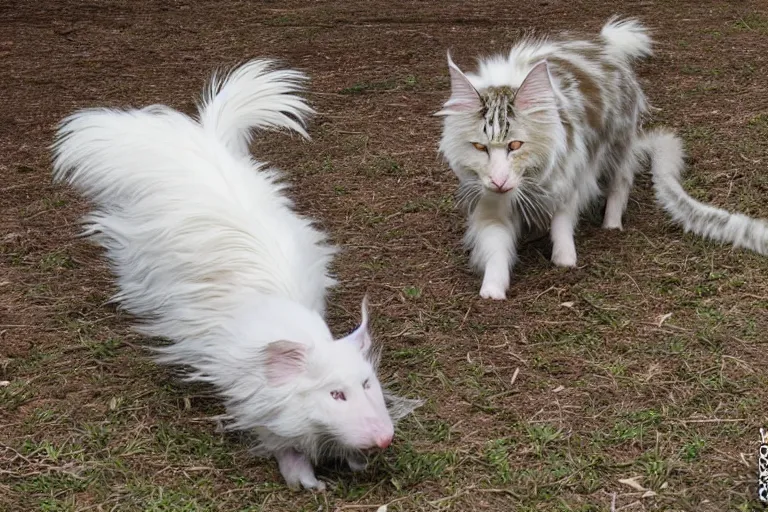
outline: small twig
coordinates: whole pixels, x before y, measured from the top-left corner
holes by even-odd
[[[516,368],[514,372],[510,382],[510,386],[514,385],[518,376],[520,369],[518,368],[520,367]]]
[[[678,420],[679,423],[732,423],[745,422],[747,419],[727,419],[713,418],[711,419],[696,419],[682,420]]]

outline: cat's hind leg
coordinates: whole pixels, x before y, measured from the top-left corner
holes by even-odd
[[[608,185],[606,205],[604,214],[603,229],[622,229],[622,217],[626,209],[629,196],[639,164],[637,156],[628,146],[622,146],[614,149],[613,159],[615,163],[610,170],[611,174]]]
[[[468,226],[464,241],[470,249],[470,258],[472,266],[484,274],[480,292],[480,296],[485,299],[504,300],[509,286],[511,269],[517,259],[516,246],[521,223],[511,215],[510,201],[506,196],[487,193],[481,198],[469,217]]]
[[[557,209],[552,218],[550,229],[550,234],[553,245],[551,260],[555,265],[563,267],[575,267],[577,262],[577,257],[574,238],[574,232],[578,219],[579,213],[577,200],[573,199],[569,204],[563,205]]]

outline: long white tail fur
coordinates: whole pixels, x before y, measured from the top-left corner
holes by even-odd
[[[764,221],[704,204],[694,199],[685,191],[680,182],[680,175],[684,167],[684,151],[681,139],[672,132],[662,129],[657,129],[646,134],[638,143],[637,149],[651,156],[651,167],[656,200],[678,225],[682,226],[685,232],[691,232],[715,241],[732,244],[736,247],[745,248],[763,255],[768,255],[768,224]]]
[[[141,332],[177,340],[196,336],[221,320],[221,312],[233,310],[243,289],[291,299],[323,315],[326,289],[336,283],[327,273],[335,249],[325,245],[325,235],[313,227],[310,221],[293,212],[291,201],[283,195],[277,173],[252,160],[246,149],[252,127],[286,128],[304,133],[303,122],[311,110],[298,95],[300,74],[289,71],[271,71],[272,62],[258,59],[245,64],[221,81],[214,81],[200,109],[200,123],[163,105],[128,111],[97,109],[80,111],[61,122],[54,146],[53,176],[56,181],[66,181],[95,204],[95,210],[86,217],[86,234],[106,250],[121,291],[114,298],[127,310],[145,321]]]
[[[640,58],[652,55],[652,43],[648,29],[637,20],[633,18],[620,19],[619,17],[614,16],[603,26],[600,35],[605,43],[608,50],[617,56],[627,60]]]
[[[308,78],[302,73],[289,69],[273,69],[273,63],[268,60],[254,60],[238,68],[220,78],[214,75],[210,82],[200,109],[200,122],[232,151],[239,155],[247,155],[253,128],[287,128],[309,138],[305,128],[305,118],[314,111],[296,93],[302,90],[301,84]]]

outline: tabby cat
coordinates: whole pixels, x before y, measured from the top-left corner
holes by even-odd
[[[551,260],[558,266],[573,267],[578,263],[573,233],[581,212],[601,194],[606,194],[603,228],[620,229],[635,173],[650,159],[656,196],[660,204],[684,229],[705,237],[768,254],[768,223],[698,203],[683,190],[678,179],[684,163],[683,143],[675,134],[665,129],[643,132],[640,120],[649,106],[632,68],[633,61],[651,55],[651,40],[645,27],[636,20],[614,18],[609,19],[597,37],[590,40],[526,38],[514,46],[508,55],[482,59],[477,74],[464,74],[448,55],[448,64],[451,80],[451,97],[436,115],[445,117],[440,151],[460,180],[459,198],[469,206],[468,227],[465,238],[472,266],[484,273],[480,294],[482,298],[504,299],[510,282],[510,271],[516,259],[516,247],[523,229],[548,229],[553,246]]]

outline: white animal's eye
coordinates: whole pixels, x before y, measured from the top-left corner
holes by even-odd
[[[336,400],[346,401],[346,397],[343,391],[335,390],[330,393],[333,399]]]
[[[518,150],[524,144],[522,141],[514,140],[515,141],[511,141],[508,145],[509,152]]]
[[[473,142],[472,145],[479,151],[487,151],[487,147],[486,146],[476,142]]]
[[[370,388],[370,384],[369,379],[366,379],[363,383],[363,387],[364,389],[368,389]]]

